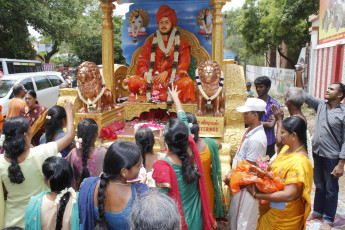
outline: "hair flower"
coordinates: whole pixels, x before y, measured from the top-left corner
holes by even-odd
[[[189,123],[189,127],[192,128],[193,127],[193,123]]]
[[[78,149],[81,148],[82,144],[82,138],[80,138],[76,140],[76,146]]]
[[[75,190],[71,187],[67,188],[67,187],[61,191],[57,196],[54,202],[55,205],[59,205],[60,203],[61,198],[67,193],[69,192],[71,196],[71,201],[73,205],[76,204],[77,200],[77,198]]]
[[[52,118],[50,117],[52,116],[48,115],[47,114],[46,119],[50,120]]]

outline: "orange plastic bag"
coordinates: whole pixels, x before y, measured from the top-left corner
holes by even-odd
[[[279,178],[272,173],[262,169],[245,161],[239,161],[237,165],[236,169],[231,178],[230,185],[232,193],[235,194],[250,184],[255,183],[257,189],[264,193],[270,193],[283,190],[285,185]],[[261,203],[267,203],[265,201],[261,201]]]
[[[230,183],[230,187],[233,195],[234,194],[235,194],[246,187],[248,185],[257,182],[262,182],[262,179],[257,176],[250,173],[251,164],[246,161],[239,161],[235,170],[231,177]]]

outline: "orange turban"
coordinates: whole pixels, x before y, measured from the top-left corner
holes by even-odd
[[[174,9],[171,9],[169,6],[165,5],[161,5],[156,15],[156,21],[158,25],[161,18],[162,19],[164,17],[168,17],[172,24],[175,26],[177,25],[177,17]]]

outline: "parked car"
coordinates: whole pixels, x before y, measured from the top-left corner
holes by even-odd
[[[59,85],[65,80],[61,77],[61,73],[48,71],[49,72],[41,72],[25,73],[6,75],[1,78],[0,95],[0,104],[2,107],[2,115],[6,115],[9,101],[14,95],[12,90],[13,84],[22,84],[26,90],[35,90],[37,94],[38,103],[48,108],[49,108],[55,105],[58,99],[59,95]]]

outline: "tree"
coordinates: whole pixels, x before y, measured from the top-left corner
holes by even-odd
[[[71,48],[72,52],[76,54],[81,61],[91,61],[97,64],[102,64],[102,14],[101,10],[97,7],[89,10],[87,14],[83,15],[79,23],[79,30],[76,31],[77,35],[71,42]],[[123,20],[121,16],[113,16],[114,32],[114,62],[118,64],[125,64],[125,60],[123,54],[121,46],[122,44],[120,39]]]
[[[0,57],[6,58],[29,59],[34,59],[35,55],[35,51],[32,46],[29,38],[29,34],[25,18],[21,13],[22,7],[15,4],[15,1],[8,1],[0,0],[0,53]]]
[[[22,58],[33,56],[33,50],[30,46],[30,41],[24,42],[28,39],[27,24],[31,25],[39,32],[45,36],[51,38],[53,46],[51,52],[45,54],[43,58],[47,64],[51,57],[59,50],[59,46],[63,41],[67,41],[73,38],[75,29],[78,24],[77,22],[81,15],[84,13],[88,6],[94,2],[93,0],[10,0],[0,0],[0,30],[1,34],[0,39],[1,44],[5,44],[5,46],[1,47],[1,54],[7,57]],[[27,51],[31,48],[31,52]]]
[[[238,54],[238,61],[243,64],[258,65],[263,65],[264,61],[264,57],[263,57],[262,53],[254,53],[247,51],[244,44],[242,36],[243,36],[239,31],[241,24],[241,17],[244,11],[240,8],[236,9],[225,12],[226,18],[225,16],[226,32],[227,36],[225,40],[225,47],[233,52]]]
[[[310,40],[308,19],[309,15],[317,13],[318,9],[318,1],[302,0],[246,0],[246,2],[242,8],[242,13],[239,21],[241,25],[239,31],[242,36],[245,49],[250,53],[255,54],[263,53],[268,50],[277,49],[284,58],[287,59],[292,66],[296,63],[300,49]],[[283,53],[280,48],[280,46],[283,42],[288,46],[287,53]]]

